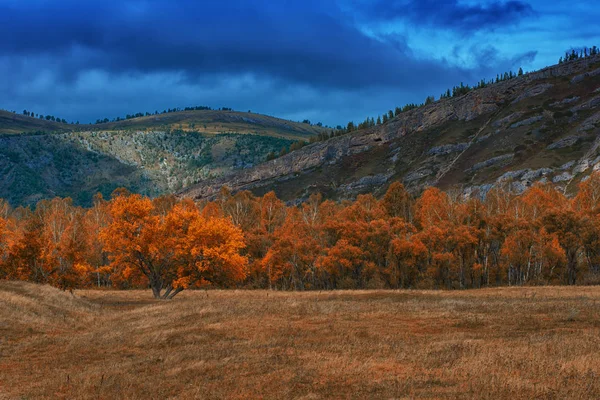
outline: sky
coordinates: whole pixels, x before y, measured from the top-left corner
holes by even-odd
[[[421,103],[429,95],[436,95],[461,82],[472,84],[508,70],[533,70],[554,64],[567,49],[600,45],[600,9],[594,0],[565,1],[557,0],[465,1],[451,0],[228,0],[0,0],[0,108],[53,115],[82,123],[134,113],[200,105],[257,112],[298,121],[306,119],[332,126],[361,121],[407,103]]]

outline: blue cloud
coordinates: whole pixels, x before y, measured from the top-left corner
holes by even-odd
[[[387,0],[379,0],[359,3],[359,7],[368,17],[379,20],[396,20],[408,19],[419,25],[428,24],[440,28],[444,28],[467,33],[478,31],[484,31],[519,23],[522,19],[536,15],[531,4],[520,1],[493,1],[486,4],[468,4],[462,3],[457,0],[414,0],[410,1],[402,0],[391,1]]]
[[[543,34],[548,39],[547,23],[558,14],[555,9],[546,15],[542,0],[500,2],[492,0],[468,4],[454,0],[443,1],[317,0],[275,2],[264,0],[196,1],[188,0],[22,1],[0,0],[0,94],[0,107],[14,109],[29,108],[83,120],[142,110],[195,104],[222,105],[296,118],[302,116],[332,124],[360,119],[404,103],[422,101],[426,95],[439,93],[460,81],[472,82],[521,65],[533,67],[550,63],[535,52]],[[545,45],[544,51],[559,56],[567,45],[557,40],[556,51]],[[510,39],[501,35],[518,25],[525,28],[522,33],[512,31]],[[598,12],[592,6],[585,17]]]
[[[356,29],[319,8],[305,8],[296,3],[276,7],[260,2],[252,4],[242,0],[225,2],[196,2],[190,1],[168,2],[149,1],[103,2],[43,2],[25,12],[22,6],[6,6],[0,10],[0,35],[12,39],[0,42],[1,53],[26,56],[44,54],[68,61],[60,65],[66,78],[81,69],[98,68],[113,72],[135,71],[139,72],[182,71],[192,78],[206,74],[250,72],[278,79],[336,87],[359,87],[382,84],[400,84],[404,78],[396,70],[405,57],[404,50],[365,36]],[[433,69],[436,65],[420,62],[418,68]]]

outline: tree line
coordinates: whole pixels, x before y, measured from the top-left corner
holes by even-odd
[[[573,49],[569,52],[569,51],[565,52],[565,55],[560,57],[558,63],[561,64],[585,58],[594,56],[599,54],[599,50],[597,46],[592,46],[591,48],[585,47],[581,49],[577,50]]]
[[[153,112],[141,112],[130,114],[126,114],[125,118],[119,116],[115,118],[111,119],[107,118],[101,119],[96,120],[95,124],[101,124],[111,122],[117,122],[141,117],[165,114],[184,111],[209,111],[213,109],[208,106],[192,106],[190,107],[185,107],[183,108],[177,107],[165,109],[160,113],[157,109]],[[226,111],[235,111],[231,108],[227,107],[222,107],[215,110]]]
[[[458,289],[510,285],[600,283],[600,174],[596,173],[580,185],[577,195],[570,198],[549,184],[534,186],[519,196],[501,187],[493,188],[484,199],[428,188],[416,199],[399,183],[393,183],[382,198],[362,194],[354,201],[335,202],[314,194],[300,206],[286,206],[273,192],[257,197],[246,191],[233,194],[224,187],[215,200],[196,203],[167,196],[151,199],[119,189],[107,201],[98,194],[91,208],[75,207],[70,199],[58,198],[38,202],[35,208],[12,208],[5,202],[0,202],[0,278],[47,283],[66,289],[100,286],[123,288],[151,288],[155,298],[171,298],[185,288],[210,286],[227,288],[236,287],[288,290],[386,288],[419,288]]]
[[[183,108],[177,107],[165,109],[161,112],[157,110],[153,112],[140,112],[126,115],[125,117],[105,118],[96,120],[94,124],[100,124],[112,122],[117,122],[141,117],[148,116],[172,113],[174,112],[208,110],[212,110],[212,108],[207,106],[193,106]],[[26,109],[22,111],[22,115],[33,118],[38,118],[43,120],[59,122],[66,124],[79,124],[79,121],[75,122],[68,122],[66,119],[57,117],[52,115],[48,115],[38,114],[32,111]],[[226,111],[234,111],[233,108],[227,107],[222,107],[215,110]],[[17,114],[13,110],[12,113]]]
[[[52,115],[49,115],[37,114],[32,111],[28,111],[29,110],[23,110],[22,115],[33,118],[37,118],[43,120],[51,121],[60,123],[67,124],[69,123],[66,119],[57,117]],[[70,122],[70,125],[71,124],[75,124],[74,122]],[[76,123],[79,124],[79,122]]]

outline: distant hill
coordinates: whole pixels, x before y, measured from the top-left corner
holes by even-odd
[[[42,131],[47,133],[56,132],[87,131],[156,131],[181,130],[187,132],[196,132],[210,135],[227,133],[244,134],[278,137],[293,140],[307,140],[312,136],[329,130],[322,127],[305,123],[295,122],[274,117],[247,112],[212,110],[184,111],[171,112],[97,124],[69,124],[31,117],[16,113],[0,110],[0,134],[16,134]]]
[[[116,188],[122,186],[150,196],[178,191],[192,184],[239,169],[248,168],[265,161],[269,154],[279,154],[282,149],[288,149],[295,141],[309,141],[311,137],[329,131],[324,128],[304,123],[299,123],[257,114],[229,111],[202,110],[174,112],[93,125],[66,124],[0,110],[0,198],[8,199],[13,205],[32,204],[40,199],[57,196],[72,197],[78,204],[89,204],[94,194],[99,191],[106,195]]]
[[[154,130],[158,128],[174,130],[193,131],[210,135],[226,133],[249,134],[278,137],[294,140],[307,140],[312,136],[327,131],[323,128],[305,123],[294,122],[264,115],[245,112],[210,110],[185,111],[166,113],[95,125],[94,128],[105,130]]]
[[[0,110],[0,135],[15,134],[20,134],[26,132],[35,132],[37,131],[52,132],[72,130],[75,126],[68,124],[64,124],[60,122],[48,121],[44,119],[29,117],[19,114],[3,110]]]
[[[515,191],[521,191],[538,181],[551,181],[570,191],[594,169],[600,169],[600,56],[594,56],[567,62],[470,91],[463,95],[442,99],[395,116],[386,123],[312,144],[285,156],[251,168],[201,182],[182,191],[182,195],[198,199],[214,197],[221,186],[227,185],[234,191],[250,189],[259,195],[271,189],[287,201],[300,201],[319,191],[330,198],[351,198],[366,192],[383,193],[392,181],[399,180],[415,193],[432,184],[445,189],[456,188],[463,193],[484,193],[496,184],[510,184]]]

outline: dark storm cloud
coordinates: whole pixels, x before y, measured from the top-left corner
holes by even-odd
[[[445,28],[466,33],[477,31],[491,30],[508,25],[513,25],[525,18],[534,15],[534,10],[530,4],[520,1],[493,1],[486,4],[478,4],[472,5],[462,4],[457,0],[425,0],[407,1],[397,0],[393,1],[385,0],[359,2],[359,9],[369,17],[385,20],[407,19],[418,25],[428,24],[434,25],[438,28]]]
[[[0,5],[0,38],[0,52],[5,55],[26,56],[43,54],[53,58],[61,76],[66,79],[75,77],[80,70],[96,68],[115,73],[133,72],[182,71],[193,81],[205,75],[251,73],[281,80],[335,88],[357,88],[386,85],[409,85],[416,80],[414,74],[433,75],[445,72],[445,66],[436,62],[412,59],[408,48],[402,41],[370,38],[346,22],[343,14],[335,7],[322,5],[318,2],[287,2],[274,5],[270,2],[222,1],[92,1],[31,2],[26,8],[21,1]]]
[[[333,125],[372,116],[399,105],[422,101],[428,95],[435,95],[460,82],[473,83],[513,68],[535,66],[541,62],[533,49],[542,50],[545,66],[572,44],[568,35],[580,39],[582,31],[591,29],[589,23],[580,23],[583,16],[594,21],[599,13],[590,0],[587,11],[571,11],[571,4],[555,8],[555,3],[538,0],[500,2],[492,0],[466,3],[455,0],[434,1],[368,0],[231,0],[226,2],[213,0],[77,0],[0,0],[0,108],[19,110],[34,108],[38,112],[60,115],[69,119],[86,121],[128,113],[190,105],[225,106],[296,119],[320,120]],[[527,24],[539,19],[545,18],[521,33],[498,28]],[[559,21],[570,30],[552,35],[548,27]]]

